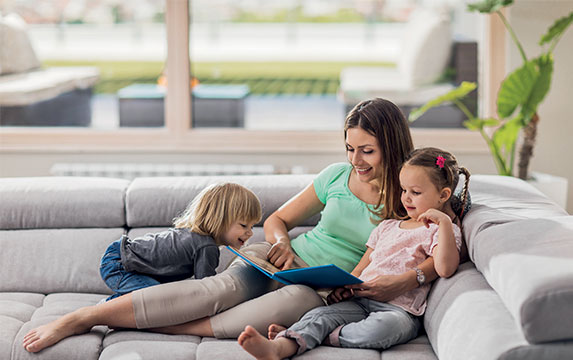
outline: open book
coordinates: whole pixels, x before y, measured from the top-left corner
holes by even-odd
[[[350,284],[362,283],[361,280],[333,264],[320,266],[290,269],[282,271],[267,261],[249,255],[237,249],[227,246],[228,249],[269,277],[284,284],[301,284],[316,288],[329,288],[338,287]]]

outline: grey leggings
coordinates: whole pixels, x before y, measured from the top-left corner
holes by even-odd
[[[236,338],[246,325],[252,325],[260,332],[265,334],[269,325],[273,323],[290,326],[309,310],[325,304],[322,297],[311,288],[301,285],[281,286],[241,260],[236,258],[226,270],[219,274],[199,280],[186,280],[158,285],[133,292],[132,298],[137,328],[149,328],[175,325],[210,316],[214,335],[218,338]],[[243,250],[250,254],[264,259],[271,245],[265,242],[247,246]],[[295,257],[295,266],[309,266],[299,258]]]

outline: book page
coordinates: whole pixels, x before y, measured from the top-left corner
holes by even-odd
[[[233,248],[233,250],[240,254],[242,256],[258,266],[272,275],[282,270],[279,269],[269,262],[253,256],[251,256],[240,250]]]

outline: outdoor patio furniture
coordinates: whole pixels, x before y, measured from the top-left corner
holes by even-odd
[[[436,82],[443,78],[449,64],[457,71],[463,69],[460,73],[467,77],[462,80],[477,81],[477,45],[475,41],[461,40],[457,43],[452,40],[449,17],[444,14],[422,8],[411,15],[402,40],[403,48],[396,67],[370,66],[359,66],[347,67],[341,70],[339,96],[349,110],[356,104],[363,100],[378,97],[386,98],[397,104],[407,114],[412,108],[420,106],[429,100],[445,93],[454,88],[457,81],[462,81],[456,76],[456,82]],[[445,107],[441,109],[434,109],[434,126],[461,126],[462,116],[457,109]],[[416,124],[423,123],[425,119],[421,118]],[[432,113],[428,113],[425,118],[432,117]]]
[[[192,89],[193,127],[244,127],[245,100],[250,91],[248,85],[199,84]],[[164,107],[165,87],[153,84],[133,84],[118,90],[120,127],[159,127],[164,126]]]
[[[98,80],[99,73],[96,67],[56,67],[40,69],[40,65],[26,32],[26,25],[21,18],[15,15],[8,15],[0,19],[0,125],[19,126],[88,126],[91,122],[91,89]]]

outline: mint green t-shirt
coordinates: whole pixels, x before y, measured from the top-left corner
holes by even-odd
[[[307,263],[312,266],[334,264],[350,272],[358,263],[366,250],[366,243],[372,230],[377,226],[369,220],[374,216],[369,210],[375,205],[368,205],[355,196],[348,187],[348,182],[352,169],[351,165],[347,163],[336,163],[325,168],[315,179],[313,183],[316,194],[319,199],[325,206],[321,213],[321,218],[319,222],[312,230],[301,235],[292,240],[291,244],[294,251]]]

